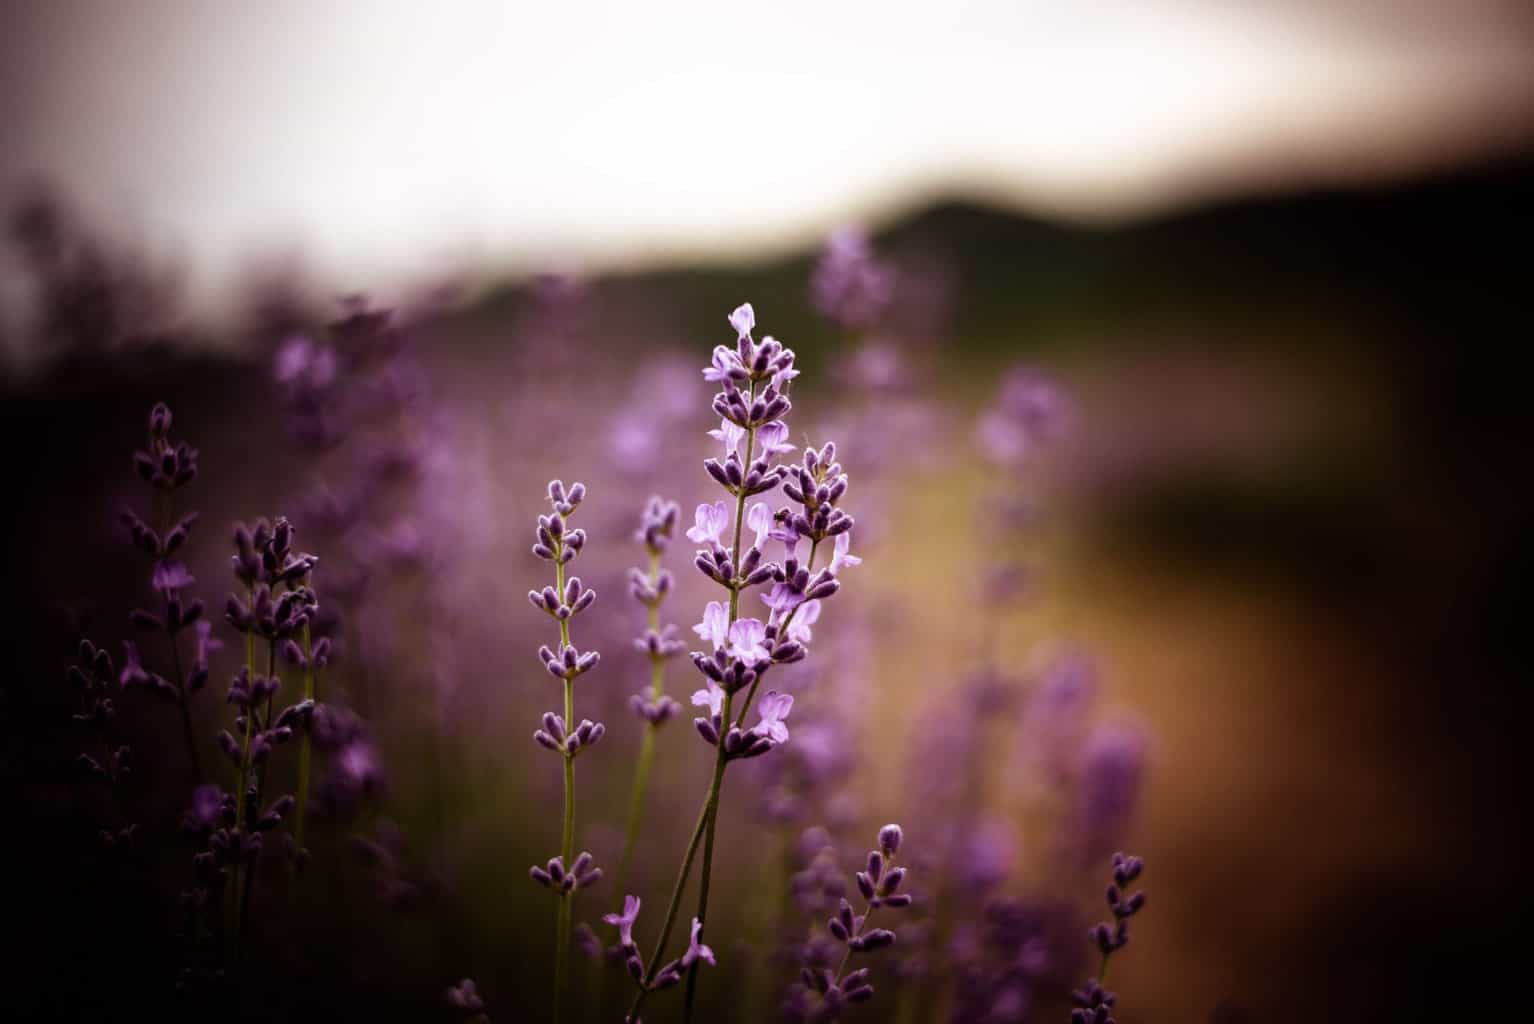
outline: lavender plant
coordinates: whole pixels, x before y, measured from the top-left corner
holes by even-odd
[[[792,988],[784,1010],[790,1019],[804,1021],[835,1021],[846,1007],[868,1001],[874,994],[867,967],[845,973],[853,953],[871,953],[895,944],[896,932],[869,924],[875,911],[882,907],[894,910],[910,906],[912,895],[899,891],[908,870],[894,861],[902,843],[903,831],[897,823],[883,826],[878,833],[878,848],[868,852],[865,869],[856,873],[855,880],[865,904],[862,914],[855,914],[850,901],[840,897],[837,913],[827,922],[827,932],[844,949],[833,970],[825,957],[825,945],[812,942],[805,946],[806,961],[801,968],[801,983]]]
[[[194,777],[201,780],[204,776],[190,708],[190,697],[207,682],[206,664],[199,670],[195,661],[190,671],[183,672],[180,638],[183,629],[197,626],[205,609],[201,600],[184,598],[182,592],[195,582],[183,563],[172,558],[184,545],[199,515],[191,510],[176,516],[175,493],[197,478],[199,452],[185,442],[174,442],[170,436],[173,418],[169,407],[161,401],[152,408],[148,420],[147,448],[134,452],[133,460],[136,474],[153,489],[152,524],[129,508],[119,514],[135,545],[152,560],[151,585],[162,603],[160,613],[135,608],[129,620],[140,629],[165,634],[173,679],[143,670],[138,649],[130,643],[125,656],[133,671],[129,681],[144,684],[179,707],[185,746]],[[206,623],[199,634],[199,657],[205,652]]]
[[[1072,996],[1076,1006],[1071,1015],[1072,1024],[1115,1024],[1111,1013],[1117,1002],[1116,995],[1104,987],[1110,957],[1129,943],[1128,921],[1144,907],[1146,900],[1143,890],[1127,896],[1127,886],[1141,875],[1144,867],[1143,859],[1121,853],[1113,854],[1113,878],[1106,890],[1106,900],[1114,919],[1114,923],[1102,922],[1094,926],[1088,935],[1101,956],[1098,972],[1081,989],[1073,991]]]
[[[547,711],[533,739],[543,747],[560,755],[563,763],[564,801],[561,852],[544,865],[530,868],[531,879],[555,892],[558,900],[556,931],[556,969],[553,1016],[558,1020],[568,978],[572,915],[571,901],[575,891],[595,883],[603,874],[588,851],[575,856],[575,797],[574,764],[576,757],[602,739],[606,726],[585,718],[576,726],[574,716],[574,680],[597,666],[600,656],[596,650],[581,652],[571,642],[570,621],[593,604],[597,595],[576,576],[567,576],[567,566],[585,546],[585,530],[569,528],[567,522],[587,495],[585,486],[577,481],[567,490],[557,478],[549,483],[546,491],[553,511],[539,516],[534,555],[555,565],[555,584],[528,594],[529,602],[558,621],[559,647],[557,652],[545,645],[539,648],[539,657],[549,673],[563,682],[564,716]]]
[[[717,346],[703,377],[722,386],[711,405],[722,421],[710,434],[724,446],[724,458],[707,458],[704,468],[734,501],[733,517],[725,500],[699,505],[687,537],[701,546],[693,562],[701,573],[727,591],[728,601],[710,601],[694,631],[711,649],[691,654],[694,664],[705,677],[705,687],[693,694],[693,704],[708,710],[693,722],[700,736],[715,749],[714,769],[698,820],[685,852],[656,946],[647,966],[636,953],[626,959],[639,987],[627,1017],[633,1022],[650,992],[672,986],[684,972],[688,982],[683,1014],[692,1018],[698,963],[715,961],[701,941],[706,928],[717,821],[725,771],[731,762],[762,756],[787,740],[793,695],[769,690],[763,697],[756,726],[742,728],[764,677],[773,665],[796,662],[807,656],[806,634],[794,632],[794,618],[811,602],[829,598],[840,588],[835,565],[814,570],[815,557],[825,541],[849,536],[855,521],[838,506],[848,486],[832,445],[806,450],[801,466],[774,465],[774,457],[795,449],[787,443],[790,382],[798,375],[792,351],[770,337],[754,341],[755,311],[746,303],[728,317],[737,334],[736,347]],[[688,951],[678,959],[662,962],[700,843],[703,849],[698,903]],[[740,615],[741,594],[771,581],[768,622]],[[779,488],[799,506],[775,511],[764,501],[747,508],[747,499]],[[782,564],[763,561],[768,539],[784,544]],[[804,537],[812,542],[807,560],[801,564],[796,549]],[[743,529],[750,526],[754,541],[743,550]],[[737,711],[736,697],[745,692]]]
[[[93,750],[81,751],[76,761],[90,777],[102,784],[115,799],[118,784],[132,771],[133,752],[130,746],[116,742],[112,732],[117,713],[116,703],[111,694],[115,688],[121,690],[127,684],[116,675],[109,652],[82,638],[78,648],[79,663],[68,668],[67,677],[79,696],[79,710],[73,717],[91,731]],[[99,833],[103,845],[110,848],[132,845],[138,826],[130,822],[101,829]]]
[[[289,661],[302,657],[307,671],[327,658],[325,645],[300,651],[292,637],[303,635],[319,604],[309,578],[319,558],[293,550],[294,527],[281,516],[271,523],[260,519],[251,529],[239,523],[232,533],[237,553],[232,558],[233,572],[247,590],[245,600],[231,593],[225,603],[225,620],[244,637],[245,663],[229,686],[228,702],[237,709],[233,734],[226,730],[219,732],[218,745],[236,769],[237,779],[229,844],[235,853],[230,864],[234,875],[232,909],[237,943],[248,925],[257,861],[263,848],[259,833],[273,830],[297,806],[297,797],[285,795],[263,810],[270,757],[276,747],[291,741],[296,730],[306,729],[316,704],[311,695],[277,712],[274,700],[280,687],[279,654],[286,650]],[[266,672],[259,675],[256,646],[258,638],[266,642]],[[294,853],[301,863],[304,854],[298,848]],[[308,680],[305,690],[312,692],[312,679]]]
[[[648,569],[631,568],[629,572],[630,595],[646,608],[647,624],[644,634],[634,641],[635,647],[646,655],[650,668],[650,684],[647,692],[636,693],[630,699],[630,708],[646,724],[636,762],[623,848],[615,878],[615,890],[622,893],[636,844],[655,747],[655,732],[681,710],[681,704],[663,693],[666,661],[686,651],[686,646],[677,636],[677,626],[660,624],[660,607],[673,588],[674,579],[670,571],[661,568],[660,562],[671,541],[679,516],[679,507],[674,503],[651,496],[644,509],[635,539],[644,545],[648,556]]]

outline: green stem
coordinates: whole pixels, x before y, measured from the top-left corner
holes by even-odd
[[[615,876],[614,893],[619,898],[625,895],[624,885],[637,839],[654,752],[656,726],[651,722],[645,729],[637,759],[623,849]],[[663,694],[664,674],[664,658],[657,654],[650,654],[651,670],[650,693],[653,702]],[[660,561],[658,552],[651,551],[649,557],[649,581],[653,587],[658,578]],[[648,630],[659,633],[659,606],[650,605],[647,614]]]
[[[248,924],[255,874],[255,861],[246,868],[241,898],[243,904],[239,916],[242,928]],[[256,786],[255,813],[259,813],[263,797],[265,772],[264,768],[256,768]],[[269,639],[268,679],[276,679],[276,639]],[[246,758],[248,762],[248,745],[255,710],[253,706],[247,708],[247,743]],[[263,725],[269,725],[271,700],[269,697],[267,718],[263,721]],[[241,802],[245,797],[242,792]]]
[[[254,703],[250,701],[246,706],[240,765],[238,771],[238,788],[236,794],[236,831],[243,835],[246,819],[246,792],[249,780],[249,756],[253,727]],[[237,861],[233,875],[232,884],[229,888],[229,898],[233,908],[233,933],[237,951],[243,935],[243,923],[244,913],[242,876],[244,872],[243,864]],[[254,633],[246,630],[244,637],[246,679],[248,684],[254,680]],[[247,608],[253,604],[253,587],[246,587]]]
[[[650,991],[671,935],[681,901],[700,842],[704,835],[710,815],[710,809],[717,804],[717,794],[712,785],[705,800],[684,856],[682,865],[672,891],[661,933],[650,959],[647,973],[625,1019],[630,1022],[638,1021],[637,1015]],[[727,714],[731,695],[725,697],[725,708]]]
[[[569,974],[569,951],[572,922],[572,891],[560,891],[556,925],[556,969],[554,1003],[554,1021],[559,1022]],[[564,805],[562,831],[561,858],[566,870],[570,869],[574,860],[575,806],[574,769],[574,755],[567,747],[562,750],[563,760]],[[564,719],[567,732],[574,731],[573,680],[567,677],[564,681]],[[562,535],[556,547],[556,589],[563,599],[566,582],[562,554],[564,546]],[[570,645],[569,619],[560,619],[561,652]]]
[[[714,775],[707,811],[705,850],[701,876],[697,917],[705,930],[715,832],[715,822],[723,776],[727,763],[724,747],[724,735],[730,722],[731,695],[727,695],[721,720],[726,727],[719,738]],[[730,585],[729,624],[733,625],[738,617],[740,590],[740,558],[746,499],[745,488],[741,487],[737,492],[731,559],[732,570],[736,576]],[[692,1021],[699,965],[696,960],[688,970],[684,1006],[684,1022]],[[755,427],[747,427],[744,465],[748,470],[754,456]],[[748,407],[754,396],[754,383],[747,397]]]

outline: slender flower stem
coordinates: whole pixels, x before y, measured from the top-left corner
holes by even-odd
[[[243,836],[246,823],[246,792],[249,780],[250,748],[253,730],[253,716],[254,710],[253,701],[247,704],[245,711],[245,727],[243,731],[241,759],[238,771],[238,787],[236,793],[236,832]],[[237,862],[230,891],[233,912],[236,949],[243,936],[244,907],[242,877],[245,870],[242,862]],[[248,630],[244,633],[245,665],[247,685],[254,681],[254,633]],[[254,587],[247,587],[246,594],[247,607],[253,603]]]
[[[626,892],[624,885],[636,843],[654,752],[657,723],[647,723],[637,758],[623,849],[615,876],[614,892],[620,896]],[[651,701],[659,699],[663,692],[664,678],[664,657],[658,653],[651,653]],[[652,633],[658,633],[660,628],[659,606],[651,603],[647,610],[647,626]],[[659,552],[651,551],[649,555],[649,582],[653,586],[658,579],[660,564]]]
[[[169,633],[168,637],[172,656],[172,664],[185,741],[195,777],[200,783],[204,777],[202,765],[195,737],[195,733],[189,707],[189,695],[186,688],[186,679],[183,673],[179,651],[179,642],[176,633]]]
[[[727,758],[722,735],[717,747],[715,768],[706,810],[707,817],[704,856],[701,873],[697,917],[706,930],[707,913],[717,814],[723,778],[727,765]],[[745,516],[746,492],[742,486],[737,493],[731,556],[731,564],[738,578],[730,587],[729,624],[733,625],[738,617],[741,586],[739,580],[742,530]],[[684,1004],[684,1021],[690,1022],[693,1016],[699,961],[694,961],[688,971]],[[756,427],[746,429],[744,465],[750,466],[753,458]],[[721,721],[730,722],[731,702],[727,696]],[[754,384],[748,392],[747,405],[754,396]],[[746,703],[751,703],[749,694]]]
[[[246,869],[243,887],[241,895],[242,906],[238,916],[242,929],[248,924],[255,873],[253,861]],[[277,645],[275,639],[269,639],[268,664],[268,679],[276,679],[276,655]],[[255,810],[259,812],[263,797],[265,772],[262,768],[256,768],[256,791]],[[245,759],[249,761],[249,742],[255,709],[253,700],[246,710],[247,720],[247,738]],[[242,804],[245,798],[242,790],[239,800]],[[270,711],[263,725],[270,722]]]
[[[682,865],[673,888],[661,933],[650,959],[648,970],[625,1019],[631,1023],[635,1021],[659,969],[670,937],[700,842],[703,838],[710,816],[710,809],[717,804],[717,793],[712,785],[706,797],[684,856]],[[728,717],[732,696],[727,694],[724,700],[724,716]]]
[[[554,1001],[554,1021],[559,1021],[569,974],[569,952],[572,924],[572,890],[560,892],[556,926],[556,971]],[[574,853],[575,811],[574,754],[570,749],[563,748],[563,761],[564,804],[561,851],[562,863],[568,867],[573,863]],[[573,693],[573,679],[565,678],[563,682],[564,694],[564,717],[568,728],[574,728]],[[556,557],[556,591],[563,596],[566,585],[564,561]],[[569,619],[560,619],[561,651],[570,646]],[[555,554],[559,557],[563,552],[564,544],[561,536]]]

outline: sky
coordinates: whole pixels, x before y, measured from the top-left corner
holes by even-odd
[[[0,191],[47,180],[92,216],[185,265],[191,293],[209,302],[254,255],[297,251],[318,274],[360,288],[454,266],[610,265],[665,259],[734,259],[803,244],[841,220],[876,220],[940,195],[961,193],[1072,220],[1123,219],[1227,194],[1391,177],[1527,145],[1534,139],[1534,21],[1528,4],[1506,0],[1106,0],[907,3],[857,0],[739,4],[713,2],[471,3],[7,0],[0,8]]]

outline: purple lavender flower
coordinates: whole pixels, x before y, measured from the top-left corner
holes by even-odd
[[[1060,440],[1069,428],[1071,407],[1063,392],[1048,378],[1030,368],[1016,368],[1006,375],[995,404],[982,414],[976,426],[976,437],[982,453],[993,462],[1004,465],[1015,465],[1043,447]]]
[[[117,715],[117,708],[112,693],[121,686],[109,653],[83,637],[78,648],[79,663],[69,667],[66,674],[78,698],[78,709],[73,718],[94,733],[90,749],[82,751],[75,762],[92,779],[115,791],[119,783],[132,772],[134,756],[132,748],[114,741],[112,727]],[[137,826],[131,823],[122,823],[101,831],[102,842],[109,847],[117,847],[121,841],[131,840]]]
[[[545,712],[542,728],[533,733],[536,743],[559,754],[563,760],[564,804],[561,853],[542,867],[532,866],[529,877],[555,892],[558,898],[556,933],[555,1019],[559,1018],[568,978],[568,962],[572,923],[571,896],[575,891],[593,884],[602,874],[589,853],[574,856],[574,765],[577,755],[598,743],[606,732],[604,724],[584,719],[577,725],[574,718],[574,680],[594,668],[600,659],[597,651],[579,652],[571,642],[570,621],[593,604],[596,592],[584,586],[579,577],[566,575],[568,566],[583,550],[586,538],[584,530],[570,528],[568,523],[586,497],[586,485],[576,482],[568,488],[558,479],[549,482],[546,493],[553,511],[539,517],[533,554],[555,566],[555,584],[527,594],[531,605],[551,616],[559,625],[559,651],[542,646],[538,654],[547,671],[563,682],[564,716]]]
[[[159,613],[135,608],[129,619],[138,628],[164,633],[170,654],[171,678],[143,672],[136,646],[129,655],[131,668],[124,667],[124,681],[149,685],[154,692],[178,704],[188,756],[195,778],[203,778],[200,749],[194,732],[189,697],[206,682],[206,669],[183,670],[179,633],[201,621],[205,605],[199,600],[181,594],[195,582],[182,563],[171,557],[183,548],[199,516],[194,511],[175,517],[174,495],[196,478],[199,471],[199,452],[185,442],[174,442],[169,435],[174,418],[164,402],[153,406],[148,418],[148,441],[145,449],[134,452],[133,461],[136,474],[156,492],[157,521],[151,525],[134,512],[124,508],[119,517],[127,527],[133,544],[153,561],[149,583],[161,601]]]
[[[490,1024],[490,1019],[485,1010],[485,1004],[473,979],[464,978],[446,990],[445,997],[448,1006],[457,1011],[473,1024]]]
[[[888,307],[894,296],[895,278],[893,269],[875,259],[868,238],[858,228],[844,227],[830,233],[821,257],[812,274],[810,286],[811,299],[816,309],[843,329],[850,331],[865,330],[875,325]]]
[[[639,913],[642,901],[638,897],[627,894],[624,898],[624,905],[622,914],[607,913],[603,918],[604,922],[619,928],[619,944],[626,949],[633,948],[637,950],[633,938],[632,929]]]
[[[792,1020],[825,1021],[835,1020],[850,1005],[868,1001],[875,994],[866,967],[844,974],[853,953],[871,953],[896,943],[896,933],[888,929],[870,926],[870,919],[879,908],[894,910],[907,907],[913,902],[909,893],[901,891],[908,870],[896,865],[895,858],[903,843],[903,831],[899,825],[891,824],[880,828],[877,848],[868,852],[864,870],[855,873],[855,883],[866,905],[863,914],[855,914],[853,907],[845,898],[840,899],[837,911],[827,922],[827,933],[845,948],[835,969],[814,960],[807,961],[801,969],[801,981],[791,989],[785,1011]]]
[[[1089,931],[1089,938],[1101,955],[1100,966],[1096,976],[1072,994],[1076,1007],[1072,1012],[1072,1024],[1113,1024],[1112,1010],[1116,1003],[1116,995],[1103,987],[1110,957],[1129,943],[1128,920],[1144,908],[1146,898],[1143,890],[1127,896],[1127,887],[1143,873],[1144,861],[1120,852],[1114,854],[1112,880],[1106,890],[1106,901],[1113,915],[1114,923],[1103,922],[1096,925]]]
[[[758,706],[760,721],[752,731],[756,735],[764,737],[776,744],[786,743],[789,738],[789,733],[784,721],[790,714],[794,701],[793,696],[769,689]]]
[[[774,464],[774,458],[791,450],[785,418],[793,406],[787,392],[797,375],[794,352],[768,336],[756,342],[754,309],[745,303],[727,318],[737,335],[735,347],[717,345],[703,379],[721,385],[711,407],[723,422],[708,434],[723,445],[723,457],[706,459],[705,472],[734,499],[733,516],[725,500],[698,505],[688,537],[698,546],[694,567],[726,591],[728,600],[709,603],[695,631],[709,649],[691,655],[706,681],[692,700],[710,713],[693,721],[701,738],[716,748],[714,773],[677,887],[684,885],[699,844],[703,844],[702,878],[692,946],[687,957],[659,967],[673,925],[678,900],[674,898],[649,967],[639,978],[639,990],[627,1018],[634,1022],[647,994],[675,983],[685,969],[689,982],[683,1014],[691,1020],[699,946],[706,923],[715,828],[724,773],[730,761],[763,756],[789,737],[784,721],[792,705],[791,698],[772,692],[761,710],[759,724],[746,731],[742,726],[764,675],[775,665],[801,661],[807,654],[803,631],[791,636],[796,611],[807,601],[830,598],[840,586],[830,568],[812,569],[819,542],[852,531],[853,519],[836,506],[847,489],[847,479],[834,457],[834,446],[805,451],[803,467],[794,467],[798,487],[789,489],[790,467]],[[777,597],[769,622],[740,616],[741,594],[770,582]],[[785,508],[774,514],[764,501],[747,511],[747,500],[781,486],[803,509],[797,514]],[[764,546],[770,538],[785,543],[787,557],[782,565],[766,561]],[[802,566],[795,556],[794,545],[802,535],[811,538],[811,554]],[[743,533],[748,526],[755,538],[746,546]],[[734,697],[745,692],[738,710]]]
[[[679,517],[679,506],[652,495],[644,508],[635,539],[644,544],[648,557],[648,570],[630,569],[630,592],[646,608],[647,622],[645,633],[635,641],[635,646],[647,654],[650,665],[650,685],[648,691],[635,694],[630,699],[630,706],[646,725],[636,764],[625,838],[614,887],[615,891],[622,892],[638,836],[655,744],[655,730],[682,710],[680,704],[664,693],[665,663],[685,650],[685,645],[677,638],[675,625],[660,626],[660,606],[673,588],[671,572],[661,568],[661,557],[669,546]]]

